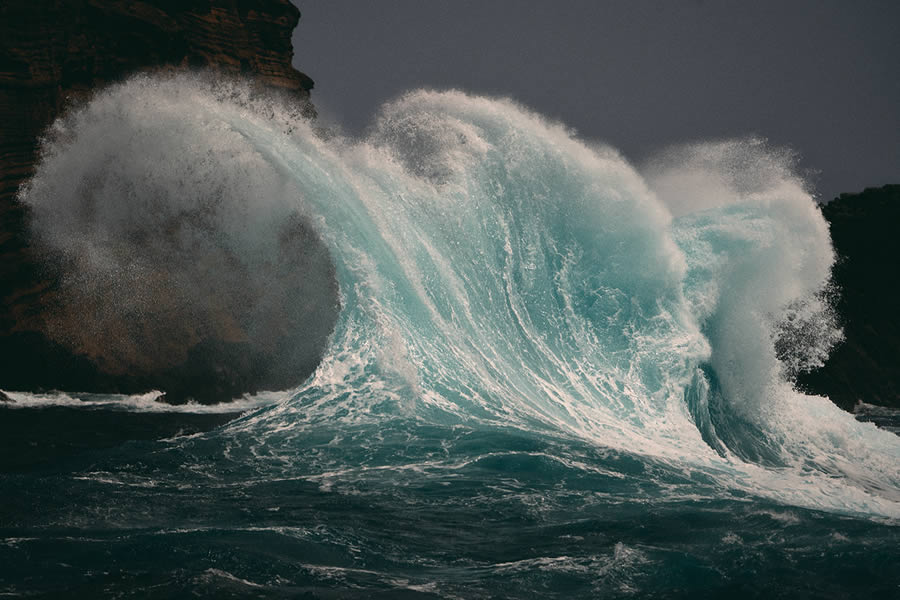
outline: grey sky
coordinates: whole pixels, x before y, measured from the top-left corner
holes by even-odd
[[[801,152],[801,167],[820,172],[812,179],[822,199],[869,186],[900,182],[900,1],[673,1],[385,0],[293,0],[304,14],[294,35],[295,65],[317,81],[312,97],[324,119],[339,122],[349,134],[363,130],[381,103],[415,87],[459,88],[473,93],[508,96],[577,130],[582,138],[607,141],[637,163],[657,149],[679,142],[757,134]]]

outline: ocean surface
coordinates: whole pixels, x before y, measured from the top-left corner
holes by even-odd
[[[793,388],[792,375],[821,364],[841,336],[828,276],[835,259],[827,227],[789,152],[755,138],[697,143],[667,150],[645,165],[632,166],[617,153],[509,101],[451,92],[415,91],[383,107],[363,140],[315,128],[289,108],[242,85],[182,75],[135,78],[102,92],[48,135],[37,176],[21,197],[34,210],[37,235],[79,265],[79,293],[89,294],[94,280],[121,298],[140,297],[142,278],[117,235],[150,240],[165,214],[191,223],[165,265],[190,275],[197,249],[220,244],[252,265],[266,262],[279,222],[298,217],[312,225],[331,255],[340,288],[340,309],[319,369],[301,386],[216,405],[166,405],[152,392],[141,396],[7,392],[14,402],[0,407],[0,596],[154,598],[186,597],[335,598],[890,598],[900,594],[900,414],[863,403],[855,415]],[[72,198],[87,186],[93,191],[87,208]],[[294,289],[274,276],[267,287]]]

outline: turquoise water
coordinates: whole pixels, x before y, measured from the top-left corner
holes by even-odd
[[[900,437],[792,388],[791,374],[818,365],[841,336],[829,304],[828,277],[835,258],[824,221],[786,153],[751,138],[673,148],[638,170],[609,148],[592,145],[508,100],[473,97],[460,92],[414,92],[384,107],[364,140],[351,140],[314,131],[279,103],[261,99],[237,84],[215,84],[182,76],[165,79],[137,78],[100,94],[49,141],[44,163],[23,198],[34,208],[37,233],[78,260],[88,279],[114,280],[132,260],[115,252],[117,222],[155,222],[151,215],[185,210],[193,198],[223,197],[208,209],[216,241],[258,261],[278,220],[299,216],[309,221],[328,248],[340,283],[341,309],[324,358],[315,374],[297,389],[251,397],[234,406],[168,408],[147,397],[10,394],[17,404],[3,409],[5,441],[0,516],[0,592],[13,595],[284,597],[715,597],[720,595],[834,598],[899,592]],[[128,204],[101,182],[84,228],[67,228],[72,189],[103,145],[134,178]],[[124,297],[135,296],[141,278],[121,277]],[[140,186],[153,186],[152,202],[144,202]]]

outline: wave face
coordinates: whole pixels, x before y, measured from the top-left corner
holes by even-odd
[[[814,574],[818,580],[805,589],[846,591],[871,586],[877,565],[853,557],[878,550],[896,558],[896,524],[900,514],[900,438],[837,409],[829,400],[794,390],[791,375],[820,364],[842,336],[830,306],[829,275],[835,258],[825,222],[787,153],[752,138],[673,148],[638,170],[610,148],[593,146],[511,101],[450,92],[415,91],[383,107],[364,140],[326,136],[276,102],[253,98],[246,88],[179,76],[160,79],[139,77],[101,93],[94,102],[131,110],[134,136],[148,124],[167,139],[213,140],[217,158],[203,177],[257,199],[243,214],[253,223],[303,218],[326,245],[339,286],[341,309],[319,367],[303,385],[215,430],[76,459],[41,485],[72,485],[86,499],[64,509],[37,504],[34,522],[91,530],[73,546],[112,543],[125,553],[142,547],[155,557],[162,591],[293,593],[404,593],[427,596],[526,596],[536,588],[546,596],[659,594],[671,589],[747,593],[760,583],[739,572],[779,572],[768,586],[798,585]],[[841,581],[818,551],[823,544],[852,562]],[[23,562],[19,547],[39,556],[47,536],[9,544],[10,561]],[[193,166],[198,148],[175,142],[177,162]],[[302,303],[291,282],[275,277],[266,284]],[[175,547],[190,559],[177,566],[157,548]],[[47,234],[57,221],[49,212],[36,229]],[[248,179],[247,162],[265,167]],[[116,496],[101,516],[94,506]],[[138,171],[128,185],[146,184]],[[123,557],[122,574],[136,569]],[[200,515],[186,504],[211,508]],[[778,571],[789,554],[793,567]]]

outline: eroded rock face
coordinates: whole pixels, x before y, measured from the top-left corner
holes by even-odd
[[[48,324],[78,332],[78,307],[61,307],[59,274],[47,268],[29,232],[29,210],[15,199],[18,188],[34,173],[40,135],[66,108],[84,102],[95,89],[143,70],[175,70],[195,68],[241,75],[298,103],[307,116],[315,116],[308,97],[313,81],[292,67],[291,36],[301,14],[288,0],[11,0],[0,4],[0,388],[29,390],[52,389],[129,393],[164,388],[175,402],[190,397],[203,402],[221,401],[245,392],[295,384],[315,367],[313,363],[272,373],[270,353],[249,349],[240,328],[227,328],[228,317],[218,320],[212,334],[177,333],[174,339],[183,343],[176,349],[166,349],[167,361],[133,360],[98,338],[95,344],[65,344],[47,333]],[[296,223],[286,235],[314,244],[320,243],[304,223]],[[277,346],[288,342],[275,340],[271,352],[282,351]],[[109,323],[112,330],[123,323]]]

